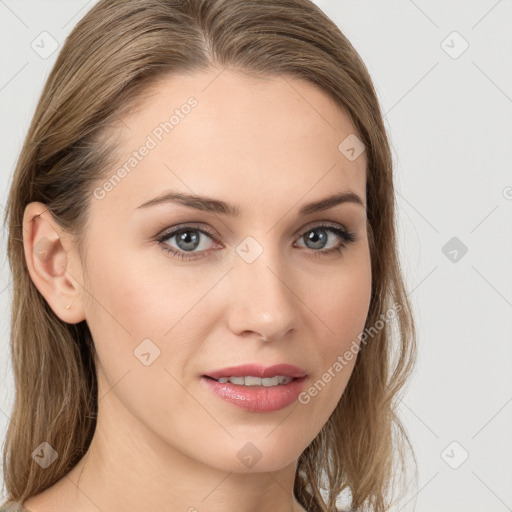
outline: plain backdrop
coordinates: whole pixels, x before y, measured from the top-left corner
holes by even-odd
[[[403,268],[418,327],[419,358],[415,372],[399,405],[418,459],[418,485],[396,510],[426,512],[512,512],[512,106],[512,0],[437,1],[417,0],[317,0],[318,5],[336,22],[363,58],[373,78],[383,110],[395,161],[400,247]],[[57,1],[0,0],[0,211],[2,215],[13,169],[40,92],[66,36],[96,1],[75,0]],[[0,270],[0,438],[3,443],[14,396],[9,347],[10,275],[5,253],[6,232],[2,232],[2,263]],[[45,31],[60,45],[50,56],[40,54],[32,48]]]

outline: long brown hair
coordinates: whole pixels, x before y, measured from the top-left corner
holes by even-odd
[[[389,511],[398,467],[404,468],[406,444],[413,449],[395,409],[416,358],[415,327],[404,284],[397,251],[393,165],[388,139],[372,80],[361,58],[339,28],[310,0],[101,0],[90,10],[69,35],[48,77],[17,162],[4,221],[8,229],[8,252],[13,284],[11,346],[16,394],[3,454],[4,477],[9,499],[21,502],[55,484],[85,455],[94,433],[97,410],[97,388],[93,341],[86,320],[75,325],[60,321],[33,284],[24,258],[22,224],[25,206],[32,201],[44,202],[61,227],[76,235],[80,254],[85,246],[86,225],[93,184],[107,176],[116,155],[109,135],[118,118],[132,111],[154,83],[167,75],[204,70],[213,64],[240,69],[261,76],[290,76],[310,81],[331,97],[347,113],[367,151],[367,221],[372,270],[372,295],[366,327],[372,339],[365,339],[345,391],[324,428],[299,457],[293,492],[301,504],[311,512],[337,511],[340,496],[348,494],[350,510]],[[60,454],[55,462],[45,470],[32,460],[31,453],[45,440]],[[386,314],[394,307],[393,322]]]

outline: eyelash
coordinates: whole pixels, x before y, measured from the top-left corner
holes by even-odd
[[[199,254],[202,252],[189,252],[181,251],[165,245],[164,241],[180,233],[190,231],[195,231],[206,235],[216,242],[219,243],[216,239],[214,233],[206,229],[191,225],[183,225],[177,228],[174,228],[163,233],[155,239],[165,252],[170,253],[173,258],[186,261],[199,259],[190,255]],[[341,242],[339,246],[331,248],[327,250],[320,250],[306,249],[307,251],[312,252],[314,257],[326,257],[334,255],[336,253],[342,253],[343,249],[356,240],[356,236],[354,232],[331,225],[322,223],[305,231],[300,238],[306,234],[319,229],[323,229],[335,234],[341,238]]]

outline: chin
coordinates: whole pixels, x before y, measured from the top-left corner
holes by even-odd
[[[276,436],[274,440],[270,440],[268,436],[269,430],[265,430],[260,436],[247,436],[244,441],[239,440],[232,440],[229,447],[220,447],[220,453],[212,455],[215,460],[212,465],[224,471],[236,473],[255,473],[279,471],[292,464],[294,465],[302,452],[297,450],[298,443],[288,436],[286,438]]]

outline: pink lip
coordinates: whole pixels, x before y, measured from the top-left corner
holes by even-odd
[[[247,411],[254,412],[270,412],[278,410],[290,405],[297,400],[305,385],[306,376],[296,378],[287,384],[267,387],[259,386],[251,386],[237,385],[230,383],[221,383],[213,379],[206,376],[202,376],[201,381],[210,391],[224,400]],[[254,368],[247,373],[242,372],[242,375],[247,375],[258,376],[253,374]],[[259,370],[268,373],[268,369]],[[271,371],[276,375],[275,370]]]
[[[216,379],[223,377],[254,376],[255,377],[266,378],[273,377],[277,375],[286,376],[298,379],[306,376],[306,372],[296,366],[288,364],[278,364],[266,367],[261,365],[253,364],[247,364],[234,367],[227,367],[204,374],[204,376]]]

